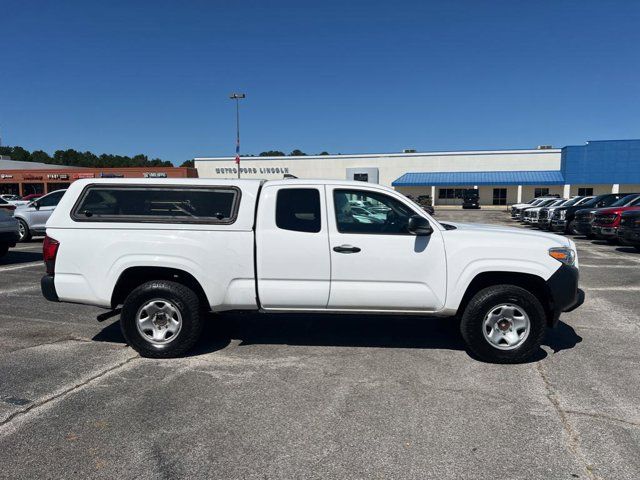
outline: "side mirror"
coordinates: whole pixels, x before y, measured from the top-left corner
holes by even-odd
[[[32,204],[33,207],[37,210],[39,210],[40,209],[40,205],[38,201],[34,201]]]
[[[415,235],[422,236],[427,236],[432,234],[433,230],[428,220],[422,216],[416,215],[412,215],[409,219],[407,228],[409,232]]]

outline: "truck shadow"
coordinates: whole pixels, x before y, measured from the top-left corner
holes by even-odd
[[[449,318],[432,318],[405,316],[305,314],[286,314],[225,313],[213,316],[207,322],[201,339],[186,356],[200,356],[226,348],[234,340],[239,340],[239,346],[258,345],[273,345],[384,348],[439,349],[466,351],[456,321]],[[543,344],[556,353],[574,348],[582,339],[571,326],[561,321],[555,329],[548,329]],[[92,339],[96,341],[125,343],[117,321],[107,326]],[[546,358],[547,352],[541,348],[528,362],[534,362]],[[472,358],[476,358],[472,353],[467,351]]]

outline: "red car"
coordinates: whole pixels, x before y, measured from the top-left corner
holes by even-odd
[[[606,240],[612,243],[616,242],[618,238],[618,229],[620,225],[621,217],[622,213],[628,211],[640,210],[640,205],[633,205],[635,206],[620,207],[606,208],[598,210],[595,214],[591,229],[593,235],[597,238]]]
[[[31,201],[41,197],[45,194],[30,194],[22,197],[22,200]]]
[[[13,215],[13,212],[16,208],[16,206],[0,198],[0,209],[8,212]]]

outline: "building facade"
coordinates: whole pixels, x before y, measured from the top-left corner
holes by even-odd
[[[366,181],[392,186],[403,193],[414,196],[429,195],[436,205],[460,204],[462,191],[471,188],[478,189],[482,205],[508,205],[546,194],[558,194],[562,196],[585,195],[629,191],[640,191],[640,140],[613,140],[609,141],[590,141],[583,145],[556,149],[539,147],[535,149],[351,155],[256,157],[241,157],[240,174],[242,178],[280,179],[287,174],[301,178],[346,179]],[[195,165],[201,178],[236,178],[238,171],[233,157],[195,158]]]
[[[77,168],[54,165],[38,164],[25,165],[31,162],[16,162],[4,160],[0,163],[0,193],[14,194],[22,196],[30,194],[43,194],[60,189],[68,188],[71,182],[79,179],[94,178],[197,178],[198,174],[196,168],[173,167],[93,168]]]

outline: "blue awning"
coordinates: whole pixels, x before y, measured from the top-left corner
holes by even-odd
[[[465,186],[488,185],[564,185],[565,181],[561,171],[495,171],[473,172],[430,172],[406,173],[391,183],[394,186]]]

